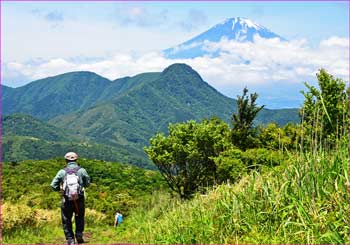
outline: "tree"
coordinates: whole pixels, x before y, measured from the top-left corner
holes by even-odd
[[[248,94],[248,89],[244,88],[242,96],[238,96],[238,110],[237,114],[233,114],[232,121],[233,127],[231,131],[231,139],[233,144],[243,150],[245,150],[248,148],[254,147],[256,140],[256,130],[253,126],[253,122],[258,113],[263,109],[264,105],[259,107],[257,106],[256,101],[258,97],[257,93],[252,94],[248,97],[247,92]]]
[[[179,193],[181,198],[188,198],[202,187],[213,185],[217,179],[216,168],[216,164],[212,158],[218,156],[222,151],[231,146],[229,139],[229,128],[227,124],[217,118],[213,118],[210,120],[205,120],[198,124],[192,120],[184,123],[174,124],[170,124],[168,128],[169,134],[167,137],[163,133],[159,133],[150,140],[150,146],[145,148],[145,151],[158,168],[165,179],[168,183],[171,189]]]
[[[300,137],[300,126],[289,123],[282,127],[280,127],[275,123],[270,123],[264,126],[259,126],[259,139],[261,147],[273,150],[296,149],[298,137]]]
[[[334,145],[336,139],[338,139],[344,135],[346,128],[346,120],[347,110],[346,106],[347,97],[345,87],[345,82],[339,78],[335,78],[323,69],[320,69],[317,75],[319,89],[306,83],[305,84],[309,91],[303,93],[305,100],[302,109],[303,122],[309,136],[310,134],[314,140],[317,139],[316,143],[325,138],[330,145]]]

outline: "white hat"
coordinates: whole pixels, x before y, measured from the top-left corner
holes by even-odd
[[[76,153],[72,152],[69,152],[65,154],[65,159],[70,160],[72,160],[73,161],[78,159],[78,155]]]

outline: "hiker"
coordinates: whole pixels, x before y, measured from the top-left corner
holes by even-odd
[[[74,244],[74,236],[78,244],[79,244],[84,242],[83,238],[84,224],[85,206],[84,187],[88,186],[90,182],[90,178],[85,169],[78,166],[77,162],[78,156],[75,152],[69,152],[65,154],[65,158],[67,165],[67,167],[58,171],[58,172],[52,181],[51,186],[53,190],[57,191],[61,190],[62,198],[61,212],[62,224],[64,232],[68,245]],[[74,212],[75,214],[75,223],[76,227],[75,232],[75,237],[72,228],[72,217]]]
[[[123,219],[123,217],[121,213],[120,214],[118,210],[117,209],[115,216],[114,228],[115,227],[119,226],[117,225],[121,223],[122,223]]]

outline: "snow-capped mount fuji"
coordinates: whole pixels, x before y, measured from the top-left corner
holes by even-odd
[[[168,58],[176,59],[177,58],[193,58],[209,54],[204,48],[203,49],[205,42],[219,42],[223,38],[230,40],[234,40],[238,42],[254,42],[254,36],[258,35],[262,38],[270,39],[271,38],[278,38],[283,41],[287,40],[282,37],[271,31],[265,27],[256,23],[249,19],[240,17],[236,17],[232,18],[229,18],[222,22],[214,26],[208,30],[189,40],[181,44],[163,51],[165,56]]]

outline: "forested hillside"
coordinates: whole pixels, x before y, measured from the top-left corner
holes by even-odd
[[[169,125],[167,132],[154,134],[145,151],[159,171],[152,171],[121,164],[96,160],[80,159],[79,163],[88,171],[93,181],[86,194],[86,227],[84,238],[88,244],[119,243],[165,244],[200,244],[204,243],[227,244],[257,243],[346,244],[350,242],[349,229],[350,219],[347,213],[350,201],[349,183],[350,129],[350,88],[341,80],[334,77],[322,69],[317,73],[318,88],[307,85],[303,107],[303,121],[299,124],[288,124],[282,127],[276,124],[256,125],[253,120],[262,109],[256,102],[259,95],[244,90],[237,102],[237,112],[232,115],[232,126],[216,117],[199,121],[192,120]],[[66,165],[62,158],[54,160],[12,162],[3,164],[2,200],[3,224],[2,243],[47,243],[60,244],[64,242],[63,232],[60,223],[60,195],[50,190],[49,184],[57,171]],[[116,228],[112,226],[114,213],[117,208],[125,215],[123,223]],[[33,121],[31,125],[35,126],[39,122]]]
[[[116,144],[114,147],[101,143],[99,144],[85,136],[75,134],[66,129],[59,128],[28,115],[20,114],[14,114],[3,118],[2,156],[2,160],[9,162],[17,162],[29,159],[34,159],[39,160],[50,159],[55,156],[60,157],[64,155],[67,151],[79,152],[80,155],[90,159],[98,159],[108,161],[115,161],[119,160],[125,163],[132,163],[138,166],[151,169],[155,169],[155,167],[146,157],[143,151],[130,147]]]
[[[4,87],[3,94],[3,102],[4,114],[10,116],[5,119],[14,123],[4,122],[5,135],[3,156],[6,161],[19,161],[27,159],[44,159],[61,156],[64,148],[68,148],[82,153],[84,157],[116,161],[121,161],[148,168],[154,168],[143,151],[144,147],[148,145],[149,138],[158,132],[166,132],[169,123],[184,122],[188,120],[200,120],[217,116],[229,124],[233,112],[237,112],[237,100],[226,97],[207,84],[196,71],[184,64],[173,64],[161,72],[145,73],[130,77],[126,77],[111,81],[91,72],[73,72],[38,80],[19,88],[12,88]],[[264,108],[255,119],[255,124],[266,124],[273,121],[283,126],[289,122],[299,122],[297,109],[268,110]],[[9,118],[16,113],[21,113],[22,119]],[[24,114],[31,115],[32,119],[26,119]]]

